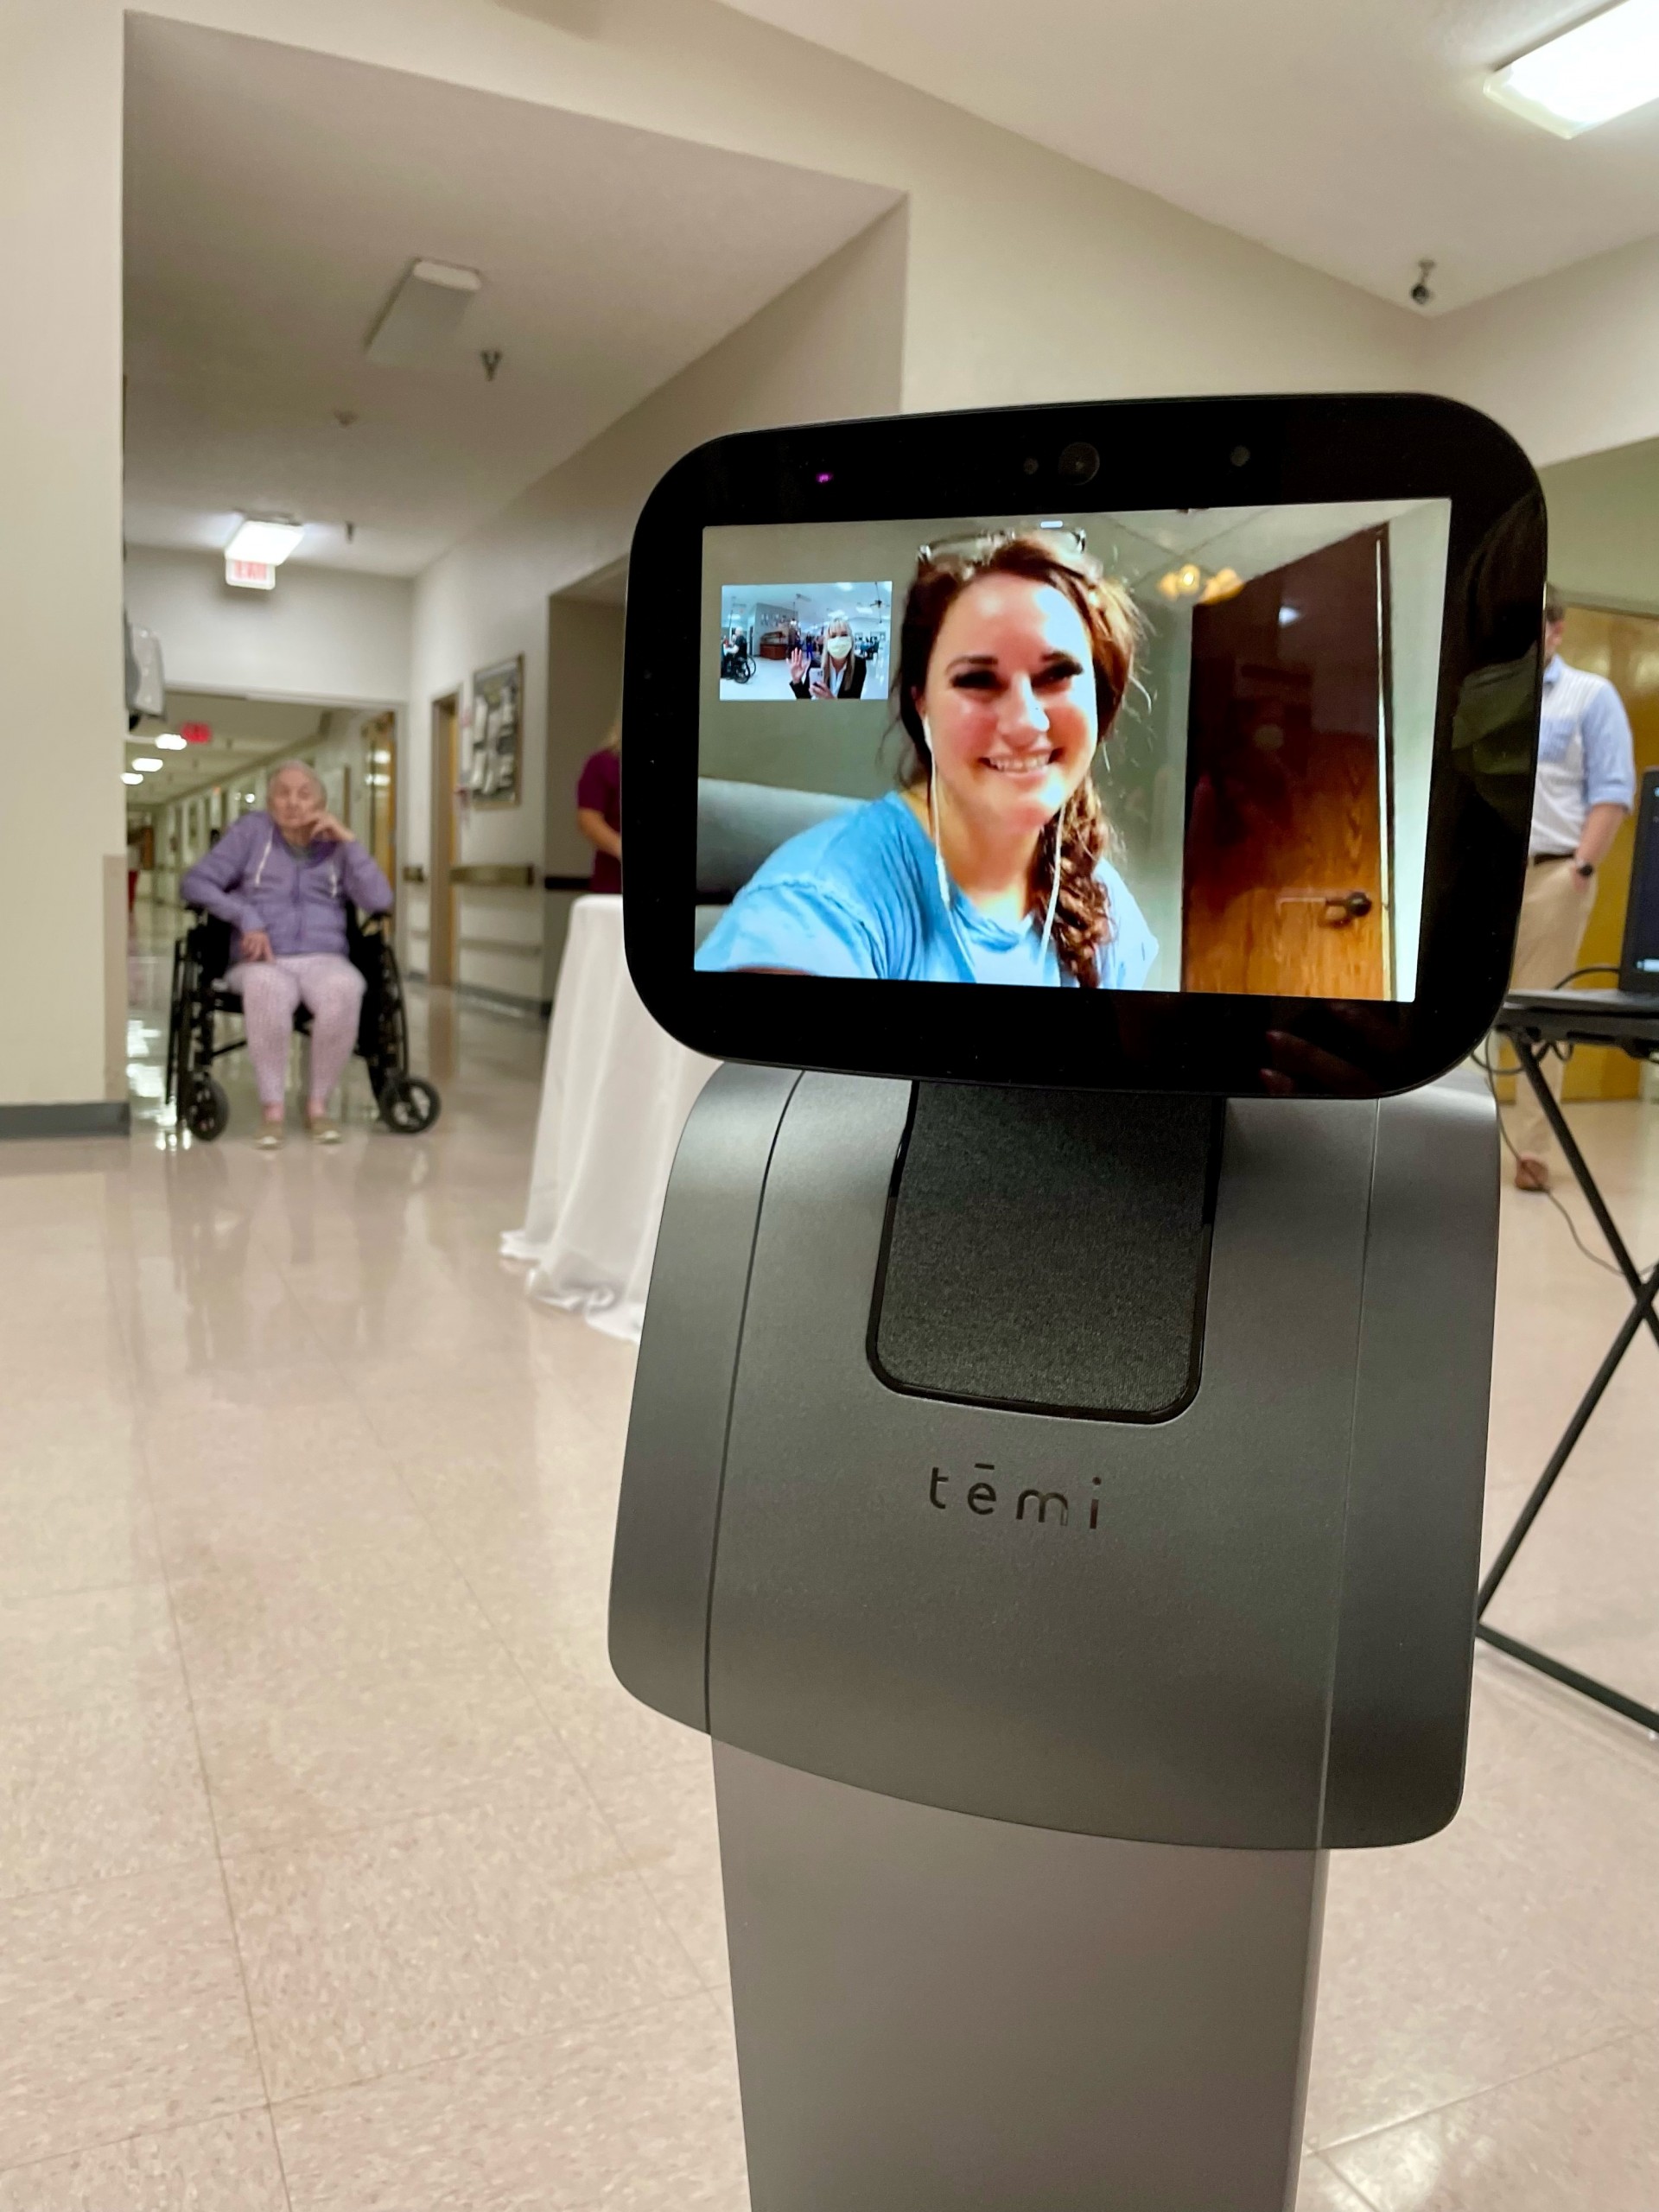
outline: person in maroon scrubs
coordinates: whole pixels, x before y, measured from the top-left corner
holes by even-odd
[[[620,893],[622,888],[620,791],[620,720],[613,724],[604,742],[583,764],[576,787],[577,823],[595,850],[589,887],[593,893]]]

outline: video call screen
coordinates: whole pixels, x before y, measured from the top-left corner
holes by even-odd
[[[696,968],[880,980],[1401,1001],[1414,997],[1451,509],[1435,500],[713,528],[704,535],[696,958]]]

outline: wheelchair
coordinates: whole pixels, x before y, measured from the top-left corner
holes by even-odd
[[[750,683],[755,672],[755,664],[752,657],[745,652],[727,651],[721,654],[720,671],[721,678],[743,683]]]
[[[242,999],[224,980],[232,962],[233,931],[231,924],[194,908],[192,924],[175,945],[167,1054],[166,1099],[176,1106],[180,1122],[200,1141],[216,1141],[228,1124],[230,1107],[226,1091],[212,1073],[213,1063],[245,1046],[243,1035],[219,1041],[219,1017],[241,1014]],[[347,908],[347,954],[366,981],[354,1052],[365,1062],[382,1123],[395,1135],[416,1135],[431,1128],[442,1110],[440,1095],[430,1083],[409,1072],[407,1018],[400,969],[380,916],[360,921],[354,909]],[[296,1028],[305,1034],[310,1027],[309,1011],[302,1007],[296,1014]]]

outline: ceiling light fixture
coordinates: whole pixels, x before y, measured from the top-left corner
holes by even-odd
[[[179,733],[164,733],[157,735],[152,741],[158,751],[181,751],[187,749],[187,740]]]
[[[420,258],[408,268],[371,334],[365,349],[368,359],[381,366],[415,368],[439,365],[448,354],[464,315],[484,283],[477,270]]]
[[[141,785],[144,779],[141,774],[130,771],[123,771],[120,779],[125,785]]]
[[[1484,90],[1495,102],[1553,134],[1568,139],[1659,99],[1659,0],[1621,0],[1612,6],[1524,54],[1488,77]]]
[[[290,520],[245,518],[224,549],[227,561],[245,562],[276,567],[292,554],[305,535],[305,525]]]
[[[133,760],[130,765],[132,769],[144,772],[151,772],[162,770],[165,765],[159,758],[143,756]]]

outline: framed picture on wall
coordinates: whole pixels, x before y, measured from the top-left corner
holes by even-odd
[[[521,655],[474,673],[468,752],[465,786],[476,805],[517,805],[521,795],[520,776],[524,663]]]

